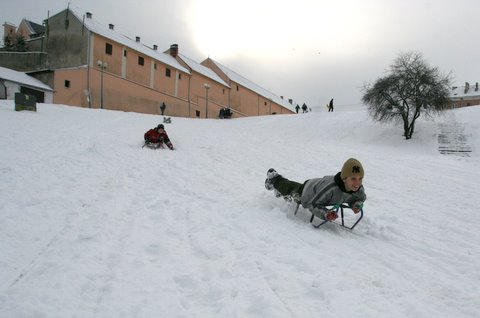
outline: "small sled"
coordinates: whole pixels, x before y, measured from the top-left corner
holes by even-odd
[[[164,144],[162,143],[157,143],[145,142],[143,146],[142,147],[142,148],[146,147],[152,149],[160,149],[158,148],[162,149],[165,148]]]
[[[340,210],[340,221],[334,220],[336,221],[323,220],[320,224],[316,225],[312,224],[313,227],[318,228],[328,222],[332,223],[350,230],[353,230],[356,225],[360,222],[363,217],[363,209],[360,209],[359,216],[356,220],[353,225],[349,226],[345,224],[344,211],[344,209],[351,209],[348,205],[344,204],[339,204],[341,205],[335,205],[330,208],[331,210],[335,209],[338,215],[338,211]],[[298,210],[301,204],[297,204],[297,206],[295,210],[294,215],[297,215]],[[312,222],[314,217],[313,213],[310,222]]]

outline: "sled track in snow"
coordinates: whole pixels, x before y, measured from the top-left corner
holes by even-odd
[[[66,232],[67,226],[64,226],[61,230],[48,241],[38,252],[24,268],[20,270],[18,274],[12,282],[8,287],[12,287],[14,286],[23,279],[27,275],[37,262],[40,259],[44,256],[46,252],[53,244],[59,240],[59,237],[63,236]]]

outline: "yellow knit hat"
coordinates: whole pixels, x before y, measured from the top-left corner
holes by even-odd
[[[356,176],[363,177],[364,175],[364,170],[362,165],[357,159],[351,158],[344,163],[344,164],[341,171],[341,179],[345,179],[348,177],[352,176]]]

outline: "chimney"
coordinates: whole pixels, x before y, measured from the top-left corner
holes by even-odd
[[[465,94],[468,93],[469,89],[469,83],[467,82],[466,81],[465,86],[464,92]]]
[[[109,24],[109,28],[110,30],[114,30],[114,25],[113,24]]]
[[[3,24],[4,28],[4,36],[10,35],[14,35],[16,32],[16,26],[10,23],[6,22]]]
[[[478,91],[478,82],[476,82],[475,85],[475,91]]]
[[[140,42],[140,37],[138,36],[136,36],[136,42]]]
[[[153,45],[153,50],[157,51],[158,50],[158,46],[157,45]]]
[[[284,97],[284,96],[280,96],[280,97],[283,101]]]
[[[293,101],[294,100],[290,99],[287,101],[292,105],[293,105]]]
[[[178,52],[178,44],[172,44],[170,47],[170,55],[175,58],[176,56],[177,58]]]
[[[92,13],[90,12],[86,12],[86,17],[89,19],[93,18],[92,17]]]

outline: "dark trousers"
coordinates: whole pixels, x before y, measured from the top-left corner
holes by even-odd
[[[300,200],[305,184],[308,180],[303,183],[303,184],[293,181],[287,179],[281,176],[278,176],[274,181],[273,185],[274,187],[282,196],[287,197],[292,197],[296,198]]]

